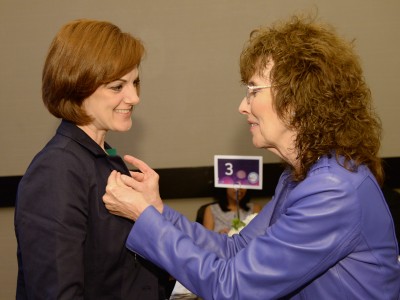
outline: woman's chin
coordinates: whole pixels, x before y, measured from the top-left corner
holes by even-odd
[[[123,126],[115,127],[113,130],[113,131],[118,132],[126,132],[130,130],[132,126],[131,125],[129,126]]]
[[[264,144],[260,141],[257,139],[253,138],[253,142],[252,140],[254,147],[255,147],[259,149],[266,148]]]

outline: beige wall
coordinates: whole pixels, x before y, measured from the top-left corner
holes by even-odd
[[[141,103],[135,112],[131,132],[109,135],[108,140],[122,154],[128,153],[135,154],[156,168],[212,166],[214,154],[251,155],[264,155],[264,162],[277,162],[276,158],[268,152],[254,149],[245,119],[236,111],[244,92],[239,83],[238,60],[241,49],[251,30],[261,25],[268,24],[297,12],[317,12],[321,19],[335,25],[340,34],[349,39],[356,38],[356,47],[364,64],[366,78],[372,89],[378,111],[382,118],[385,132],[382,147],[382,157],[400,156],[400,141],[398,131],[398,118],[400,111],[400,102],[398,98],[398,87],[400,80],[400,57],[397,52],[400,47],[400,0],[377,1],[373,0],[251,0],[247,1],[239,0],[161,0],[143,1],[121,0],[114,1],[102,0],[36,1],[0,0],[0,132],[1,140],[0,155],[3,159],[0,170],[0,176],[22,175],[33,156],[53,134],[58,122],[46,111],[41,102],[41,69],[50,41],[63,23],[78,18],[92,18],[110,21],[144,40],[148,55],[143,63],[141,72],[142,88]]]
[[[13,220],[14,216],[14,208],[0,208],[0,300],[15,299],[15,293],[17,273],[16,246],[16,240],[15,240]]]

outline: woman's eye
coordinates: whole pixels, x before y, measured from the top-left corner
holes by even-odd
[[[111,87],[112,90],[117,91],[118,91],[118,92],[122,90],[123,86],[121,83],[120,85],[114,86]]]
[[[137,87],[140,85],[140,79],[136,79],[133,83],[134,86]]]
[[[257,93],[259,90],[260,89],[250,89],[249,94],[251,97],[254,97]]]

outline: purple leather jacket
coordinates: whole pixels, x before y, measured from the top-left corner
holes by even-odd
[[[392,218],[380,189],[369,169],[364,166],[359,167],[357,172],[349,172],[337,163],[336,158],[322,157],[311,169],[305,179],[298,183],[290,180],[289,172],[285,171],[280,178],[273,200],[268,203],[252,222],[232,238],[206,230],[199,224],[190,222],[179,213],[166,206],[161,215],[152,207],[147,208],[134,225],[127,240],[128,248],[164,268],[186,287],[204,299],[338,299],[400,299],[400,263],[398,259],[398,250]]]

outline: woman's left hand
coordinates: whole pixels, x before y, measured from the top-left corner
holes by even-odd
[[[147,202],[154,206],[161,214],[163,210],[163,203],[160,196],[159,189],[159,175],[150,167],[144,162],[134,157],[129,155],[125,155],[124,160],[140,170],[140,172],[130,172],[131,177],[124,175],[121,177],[125,184],[131,187],[137,191],[142,193]]]

